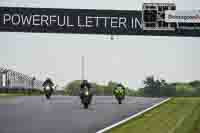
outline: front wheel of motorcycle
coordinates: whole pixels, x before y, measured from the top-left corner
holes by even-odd
[[[121,104],[122,104],[122,100],[120,99],[118,99],[118,103]]]
[[[82,104],[84,105],[84,109],[88,109],[88,104]]]
[[[50,94],[46,94],[46,98],[49,99],[50,99]]]

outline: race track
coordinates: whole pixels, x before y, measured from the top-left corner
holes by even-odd
[[[121,120],[139,112],[165,99],[163,98],[153,98],[131,97],[127,97],[123,104],[119,105],[113,97],[103,96],[94,97],[92,105],[90,106],[88,110],[83,109],[83,108],[78,97],[60,96],[53,96],[51,100],[46,100],[45,97],[37,96],[26,96],[28,97],[5,98],[0,98],[0,133],[94,133],[99,130],[104,128]]]

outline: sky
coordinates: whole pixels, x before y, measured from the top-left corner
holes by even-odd
[[[110,40],[110,36],[106,35],[90,35],[68,34],[28,33],[0,32],[0,66],[2,66],[32,76],[36,76],[37,79],[43,80],[47,77],[51,77],[56,83],[62,86],[73,80],[81,79],[81,56],[85,55],[85,77],[90,81],[96,82],[104,84],[111,80],[120,82],[131,88],[143,87],[143,81],[146,76],[153,75],[157,78],[163,78],[170,82],[197,80],[200,80],[200,51],[199,38],[170,37],[134,36],[114,36],[114,40]],[[58,0],[54,1],[44,0],[0,0],[0,6],[25,7],[56,8],[106,9],[135,10],[140,10],[143,0],[125,0],[121,1],[111,0]],[[177,10],[181,10],[198,9],[200,4],[200,0],[176,0]]]

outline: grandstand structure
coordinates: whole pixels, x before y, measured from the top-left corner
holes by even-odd
[[[22,90],[26,91],[33,90],[41,90],[42,88],[43,81],[38,80],[34,77],[29,76],[15,71],[13,70],[0,67],[0,91],[15,91]]]

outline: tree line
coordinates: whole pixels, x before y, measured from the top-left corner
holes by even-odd
[[[186,82],[179,82],[171,83],[167,83],[167,81],[163,79],[155,79],[154,76],[147,76],[145,80],[143,82],[145,87],[137,89],[126,88],[126,95],[130,96],[134,96],[153,97],[180,97],[185,96],[183,97],[190,96],[200,96],[200,81],[198,80],[193,81],[185,83]],[[113,90],[116,86],[118,83],[114,81],[110,81],[107,85],[102,85],[95,83],[91,83],[92,89],[95,95],[106,95],[108,96],[113,95]],[[81,80],[76,80],[67,84],[64,88],[65,92],[69,95],[73,95],[75,96],[79,95]]]
[[[153,77],[155,76],[149,76],[142,82],[144,83],[144,87],[139,89],[137,93],[141,96],[158,97],[168,96],[169,97],[177,97],[196,96],[200,96],[200,81],[198,80],[193,81],[189,82],[183,82],[167,83],[166,80],[163,79],[157,80]]]
[[[113,81],[109,81],[107,85],[102,85],[95,83],[92,82],[91,84],[91,88],[93,89],[91,89],[95,95],[100,95],[98,96],[104,95],[108,96],[113,95],[113,90],[117,85],[118,83]],[[75,96],[79,95],[81,80],[77,80],[73,81],[67,84],[64,88],[65,92],[69,95],[73,95]],[[134,95],[135,93],[134,91],[128,88],[126,88],[126,94],[129,95]]]

